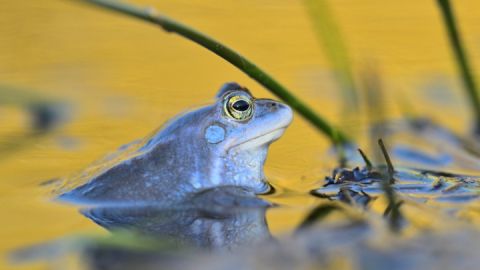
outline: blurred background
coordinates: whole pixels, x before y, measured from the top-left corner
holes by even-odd
[[[13,248],[83,231],[107,233],[79,214],[75,208],[49,202],[48,190],[38,187],[45,180],[71,175],[122,144],[147,135],[178,112],[213,102],[215,93],[224,82],[235,81],[247,87],[258,97],[273,97],[268,91],[223,60],[195,44],[175,35],[167,34],[157,27],[69,0],[19,1],[0,0],[0,95],[0,213],[2,217],[0,254]],[[328,3],[348,53],[354,80],[360,82],[362,74],[374,67],[383,91],[383,104],[390,119],[400,116],[406,107],[420,116],[427,116],[459,133],[466,133],[469,129],[470,114],[461,86],[436,1],[335,0]],[[160,12],[197,29],[232,47],[271,74],[327,119],[361,141],[363,126],[359,119],[345,116],[345,107],[325,51],[318,39],[305,3],[301,1],[198,1],[186,0],[164,1],[146,0],[130,2],[154,7]],[[266,173],[269,178],[293,189],[303,190],[329,172],[332,156],[328,156],[329,141],[297,115],[284,137],[272,146],[267,162]],[[454,1],[454,12],[474,69],[480,71],[480,3],[473,1]],[[55,110],[62,115],[54,119],[47,132],[31,133],[32,109],[25,101],[33,99],[61,105]],[[292,213],[288,221],[272,211],[267,216],[269,227],[274,234],[288,229],[301,218],[301,213]],[[297,203],[308,203],[311,198],[301,198]],[[41,117],[35,123],[42,125]]]

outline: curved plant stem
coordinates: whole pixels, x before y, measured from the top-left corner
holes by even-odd
[[[337,145],[350,142],[346,136],[332,126],[319,116],[310,108],[296,97],[282,85],[254,64],[233,50],[213,39],[189,27],[157,13],[152,8],[140,8],[136,6],[122,2],[111,0],[80,0],[86,2],[93,4],[158,25],[168,32],[175,33],[196,43],[216,54],[235,66],[262,85],[289,105],[319,130],[329,137],[332,142]]]
[[[474,113],[475,123],[474,130],[476,135],[480,135],[480,100],[478,92],[478,89],[472,74],[472,70],[465,52],[456,24],[455,18],[449,0],[437,0],[439,6],[441,11],[444,23],[457,64],[462,77],[464,86],[471,103]]]

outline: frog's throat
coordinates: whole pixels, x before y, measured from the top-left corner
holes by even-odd
[[[214,168],[212,176],[219,176],[219,179],[211,178],[213,186],[219,184],[245,187],[251,189],[256,193],[260,193],[265,192],[266,185],[263,168],[266,158],[268,150],[268,144],[264,144],[255,148],[245,149],[241,151],[232,151],[221,159],[218,164]]]
[[[286,128],[287,127],[283,127],[276,129],[260,135],[254,137],[245,141],[235,144],[228,149],[228,152],[233,151],[231,150],[238,151],[250,149],[256,148],[263,145],[269,144],[278,139],[282,136]]]

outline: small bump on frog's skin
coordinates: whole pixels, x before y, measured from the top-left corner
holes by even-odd
[[[220,89],[215,103],[180,115],[168,122],[149,137],[122,147],[115,153],[92,165],[79,175],[65,180],[57,191],[58,199],[74,203],[131,202],[159,202],[169,204],[177,202],[198,191],[220,186],[237,186],[247,188],[256,193],[266,192],[268,188],[264,175],[263,168],[269,145],[280,137],[292,121],[293,113],[288,106],[270,99],[254,99],[247,89],[235,83],[227,83]],[[236,119],[227,113],[225,105],[229,98],[239,95],[248,100],[253,110],[246,118]],[[245,109],[244,101],[240,106]],[[241,118],[246,114],[240,114]]]

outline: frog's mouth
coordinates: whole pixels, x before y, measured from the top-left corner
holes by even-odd
[[[229,148],[231,149],[251,149],[260,146],[272,143],[273,142],[281,137],[287,127],[281,127],[276,129],[275,129],[266,133],[259,135],[236,144],[235,144]]]

